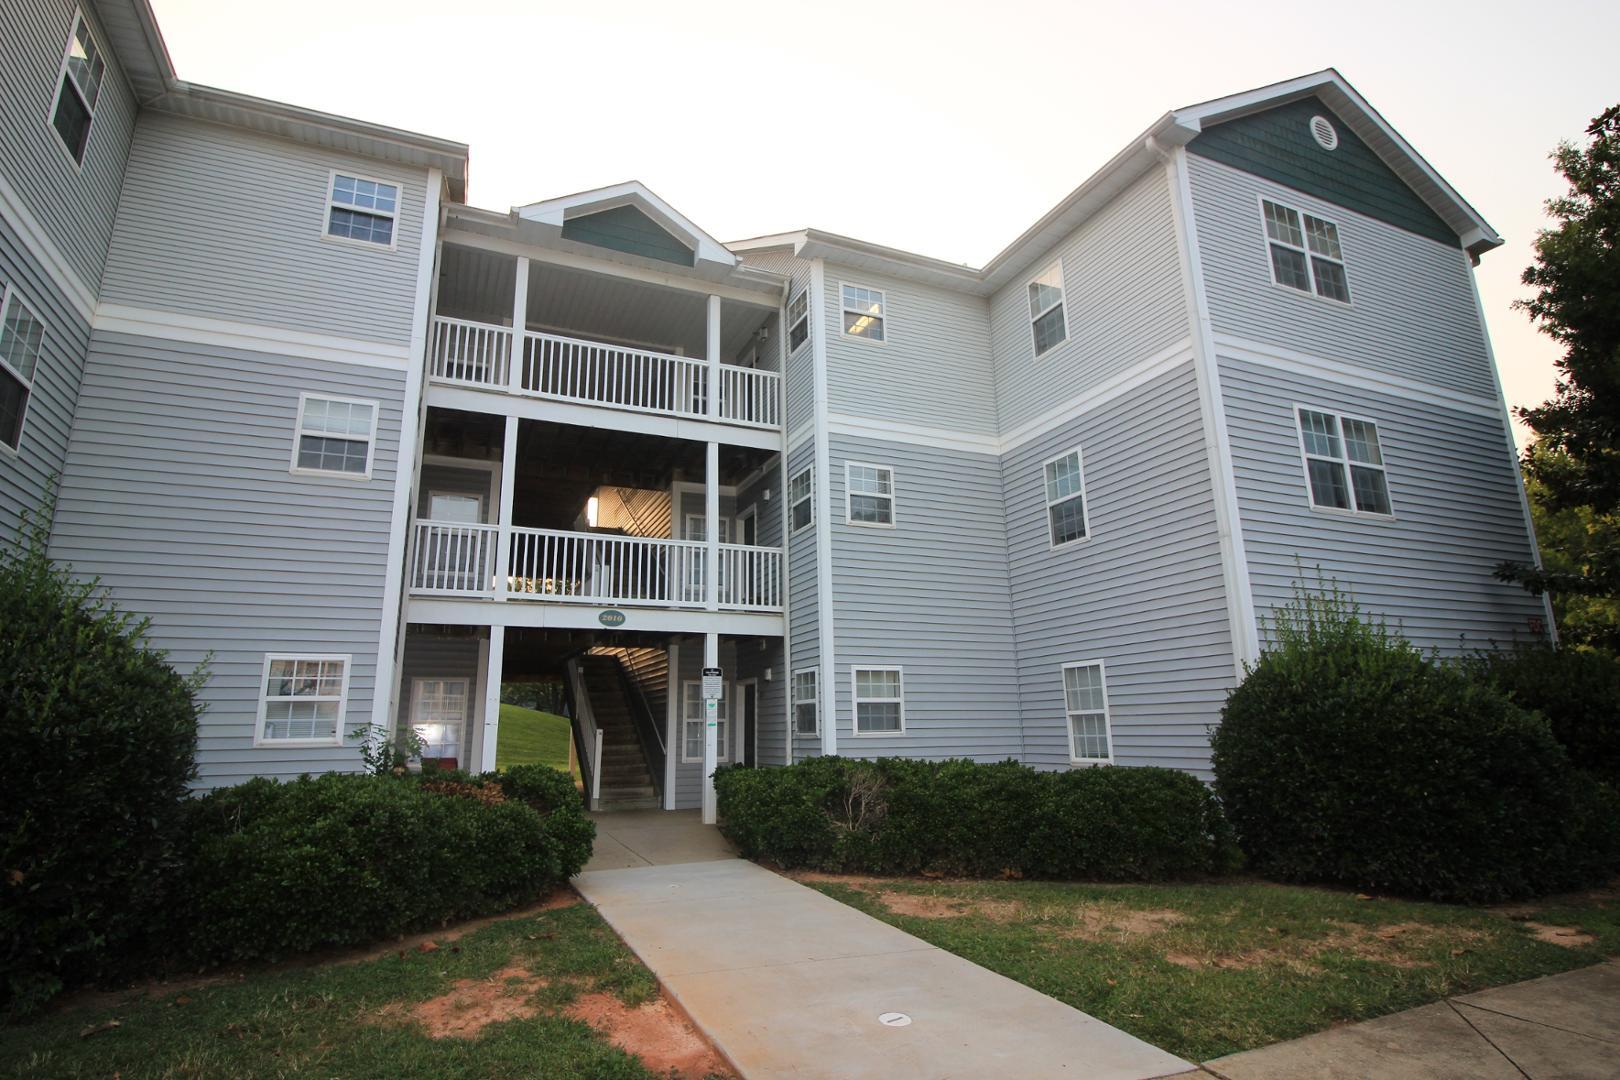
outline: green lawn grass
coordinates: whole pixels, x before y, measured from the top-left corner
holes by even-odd
[[[365,962],[255,972],[240,980],[152,995],[133,990],[119,1005],[61,1009],[31,1023],[0,1028],[0,1075],[29,1077],[282,1077],[291,1075],[400,1078],[570,1076],[647,1080],[655,1074],[584,1024],[557,1011],[579,994],[604,990],[632,1007],[659,996],[655,981],[588,904],[583,904],[495,922],[427,954],[412,949]],[[402,1013],[412,1005],[448,993],[459,979],[486,979],[512,964],[549,981],[535,999],[544,1006],[537,1016],[493,1023],[476,1037],[433,1039]]]
[[[1106,886],[1024,882],[932,882],[916,880],[837,879],[805,883],[931,943],[1026,984],[1182,1057],[1201,1061],[1467,992],[1588,965],[1620,953],[1620,892],[1609,891],[1512,909],[1518,920],[1503,911],[1369,898],[1331,890],[1248,883],[1165,886]],[[1579,928],[1597,939],[1576,949],[1536,940],[1522,920],[1526,916],[1538,923]]]
[[[503,703],[500,707],[500,720],[496,751],[496,768],[500,771],[517,764],[547,764],[561,771],[569,771],[570,722],[566,717]]]

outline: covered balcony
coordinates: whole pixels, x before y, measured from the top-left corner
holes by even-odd
[[[448,242],[443,246],[435,310],[430,332],[427,375],[431,386],[489,391],[521,397],[777,432],[782,424],[782,394],[775,300],[766,297],[750,302],[467,245]]]
[[[781,538],[781,488],[773,455],[761,450],[436,409],[429,410],[417,514],[412,529],[408,587],[413,597],[624,608],[682,609],[691,611],[781,613],[785,582],[782,548],[767,542]],[[719,527],[711,543],[708,525],[712,510]],[[515,428],[509,454],[504,426]]]

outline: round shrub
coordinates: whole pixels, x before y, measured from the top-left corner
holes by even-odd
[[[1496,686],[1520,707],[1540,713],[1577,767],[1590,772],[1612,786],[1620,786],[1620,659],[1601,651],[1578,649],[1523,648],[1510,653],[1484,654],[1468,662],[1471,670]]]
[[[94,585],[74,582],[46,559],[43,531],[35,525],[25,548],[0,550],[0,738],[7,752],[6,786],[0,801],[0,1012],[29,1013],[63,987],[126,975],[146,951],[149,925],[166,904],[175,869],[183,799],[194,771],[198,708],[193,694],[200,677],[182,678],[145,642],[146,625],[118,612]]]
[[[1605,825],[1592,815],[1605,813],[1603,795],[1584,782],[1544,723],[1511,703],[1499,691],[1456,668],[1438,665],[1380,626],[1363,621],[1353,603],[1331,594],[1303,597],[1279,619],[1275,643],[1229,698],[1212,745],[1217,790],[1245,852],[1257,871],[1277,878],[1331,883],[1450,901],[1490,901],[1577,886],[1593,879],[1609,856],[1580,847]]]
[[[389,777],[331,774],[284,783],[259,779],[197,799],[189,808],[187,894],[176,939],[185,941],[192,959],[202,962],[279,958],[323,947],[359,945],[453,920],[507,910],[535,898],[576,872],[588,856],[594,827],[584,819],[577,797],[543,813],[520,799],[472,797],[449,789],[465,784],[441,777],[432,782],[447,785],[445,792]]]

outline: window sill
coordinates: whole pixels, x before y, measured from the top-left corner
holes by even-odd
[[[1092,540],[1092,534],[1088,533],[1086,535],[1072,540],[1066,541],[1060,544],[1054,544],[1049,541],[1049,550],[1055,553],[1085,546]]]
[[[330,748],[342,747],[343,743],[340,738],[313,740],[292,740],[270,739],[259,737],[254,740],[254,748],[259,749],[297,749]]]
[[[1311,513],[1339,520],[1356,520],[1374,523],[1394,523],[1399,520],[1393,513],[1387,514],[1320,506],[1313,504],[1308,507]]]
[[[857,730],[852,732],[851,737],[856,738],[868,739],[890,737],[897,737],[906,735],[906,730],[903,728],[897,730],[889,731],[864,732]]]
[[[887,523],[877,522],[865,522],[857,521],[846,518],[845,524],[851,527],[873,529],[895,529],[896,525],[892,521]]]
[[[290,475],[305,478],[335,480],[352,483],[360,483],[369,482],[372,477],[369,469],[363,474],[311,469],[294,467],[289,470]]]
[[[1069,763],[1071,767],[1088,767],[1111,766],[1115,764],[1112,758],[1102,759],[1077,758],[1071,757]]]

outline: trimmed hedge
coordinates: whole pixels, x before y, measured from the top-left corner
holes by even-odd
[[[1455,902],[1492,901],[1555,891],[1601,881],[1620,868],[1620,813],[1614,793],[1576,769],[1545,723],[1460,667],[1439,664],[1381,626],[1363,621],[1355,605],[1337,594],[1302,596],[1282,614],[1273,645],[1230,696],[1212,744],[1217,790],[1251,864],[1260,872],[1280,879],[1329,883]]]
[[[176,943],[199,963],[278,958],[319,948],[363,944],[454,920],[507,910],[535,898],[579,871],[589,856],[594,830],[568,777],[544,766],[520,766],[501,776],[429,775],[422,779],[331,774],[284,783],[260,779],[213,793],[189,805],[186,897],[177,910]]]
[[[1219,806],[1207,788],[1188,773],[1154,768],[1102,768],[1045,773],[1012,761],[984,765],[965,760],[930,762],[902,759],[861,760],[823,756],[781,768],[722,767],[715,779],[722,833],[745,855],[788,867],[866,873],[935,873],[961,876],[1143,881],[1196,877],[1233,869],[1237,855]]]
[[[1580,649],[1523,648],[1510,653],[1478,655],[1467,663],[1474,675],[1493,684],[1523,709],[1539,712],[1577,766],[1612,786],[1620,787],[1620,660],[1605,652]]]
[[[129,975],[146,951],[151,924],[167,906],[176,870],[183,801],[193,770],[199,709],[193,696],[197,681],[178,675],[146,641],[146,624],[118,612],[94,584],[77,582],[48,562],[42,521],[28,524],[24,546],[15,550],[0,542],[0,742],[7,754],[5,787],[0,797],[0,1013],[30,1013],[62,988]]]

